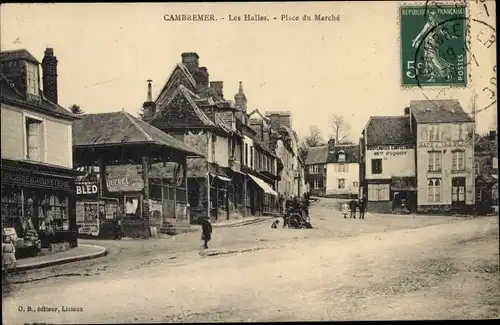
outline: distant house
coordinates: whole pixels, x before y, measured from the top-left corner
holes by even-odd
[[[355,198],[359,196],[360,183],[359,178],[359,145],[336,145],[334,139],[330,139],[327,145],[323,146],[309,148],[305,163],[307,167],[306,176],[307,181],[310,187],[310,191],[312,195],[337,197],[342,198]]]
[[[406,207],[413,212],[416,208],[417,193],[416,176],[415,147],[410,125],[409,109],[407,109],[404,116],[371,116],[363,131],[361,141],[361,179],[363,192],[366,197],[368,210],[384,213],[389,213]]]
[[[319,146],[317,147],[310,147],[307,151],[307,155],[305,160],[306,172],[306,181],[309,186],[309,190],[311,195],[318,196],[326,196],[326,174],[327,170],[326,166],[328,150],[328,146]]]
[[[496,131],[491,131],[488,135],[482,136],[476,136],[474,151],[474,166],[475,184],[476,206],[476,211],[486,213],[491,212],[496,206],[498,210],[498,156],[497,133]]]

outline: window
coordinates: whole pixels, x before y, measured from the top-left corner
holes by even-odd
[[[249,144],[245,143],[245,148],[244,157],[245,165],[248,166],[248,145]]]
[[[465,178],[461,177],[457,177],[459,178],[453,178],[452,181],[452,202],[464,202],[465,200]]]
[[[319,189],[320,188],[320,184],[319,180],[314,180],[314,189]]]
[[[338,165],[338,172],[346,172],[346,165],[342,163]]]
[[[465,152],[463,151],[456,151],[452,152],[452,170],[455,171],[461,171],[465,170]]]
[[[479,162],[475,162],[474,168],[474,172],[476,176],[480,174],[480,164]]]
[[[427,154],[429,154],[428,159],[428,171],[441,171],[441,152],[437,151],[432,151]]]
[[[25,125],[26,139],[25,137],[26,145],[26,159],[34,161],[42,161],[43,137],[43,121],[29,117],[25,117]]]
[[[357,181],[353,181],[352,185],[353,184],[352,186],[355,188],[356,188],[360,185],[359,184]]]
[[[368,200],[371,201],[389,201],[390,188],[390,184],[368,184]]]
[[[26,62],[27,72],[27,92],[32,95],[39,96],[38,72],[38,66],[34,64]]]
[[[338,155],[338,160],[339,162],[343,162],[347,159],[346,158],[345,152],[341,151],[340,151]]]
[[[440,140],[439,131],[439,125],[437,124],[433,124],[435,125],[429,125],[429,141],[438,141]]]
[[[211,149],[212,155],[212,161],[215,162],[216,160],[216,147],[217,137],[216,135],[212,135]]]
[[[320,165],[311,165],[310,168],[310,174],[319,174],[320,172]]]
[[[382,159],[373,159],[371,160],[372,170],[372,174],[382,174]]]
[[[441,202],[441,180],[439,179],[429,179],[428,182],[428,202],[433,203],[437,203]]]
[[[338,179],[338,188],[340,189],[344,189],[345,187],[345,179]]]

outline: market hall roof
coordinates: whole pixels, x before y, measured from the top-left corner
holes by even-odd
[[[73,127],[73,147],[107,147],[115,145],[132,144],[153,144],[171,148],[184,153],[188,156],[195,156],[204,157],[204,155],[180,141],[145,122],[123,111],[116,112],[93,114],[84,114],[80,115],[81,119],[74,122]]]
[[[473,122],[473,120],[463,109],[458,100],[412,100],[410,103],[410,109],[418,124],[419,123],[446,123]]]
[[[410,127],[410,120],[409,116],[371,116],[365,129],[366,145],[370,146],[377,145],[395,145],[412,144],[412,133]]]

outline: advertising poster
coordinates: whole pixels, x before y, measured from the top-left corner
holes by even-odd
[[[143,175],[138,172],[142,171],[142,167],[139,165],[111,165],[106,167],[106,187],[108,191],[113,192],[131,192],[142,191],[144,187],[144,182],[142,176]]]
[[[79,234],[94,236],[98,236],[99,232],[99,206],[98,202],[76,202],[76,215],[78,231]]]

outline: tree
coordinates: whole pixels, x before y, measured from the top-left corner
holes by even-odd
[[[320,129],[315,125],[311,125],[309,128],[310,134],[304,138],[305,145],[308,147],[312,147],[319,146],[324,144],[324,141],[322,137]]]
[[[69,108],[72,113],[76,115],[83,114],[84,114],[84,112],[79,105],[74,104],[69,107]]]
[[[337,115],[333,115],[330,120],[330,126],[332,130],[332,137],[335,139],[336,143],[344,143],[347,141],[350,134],[350,126],[345,120],[343,116]]]

